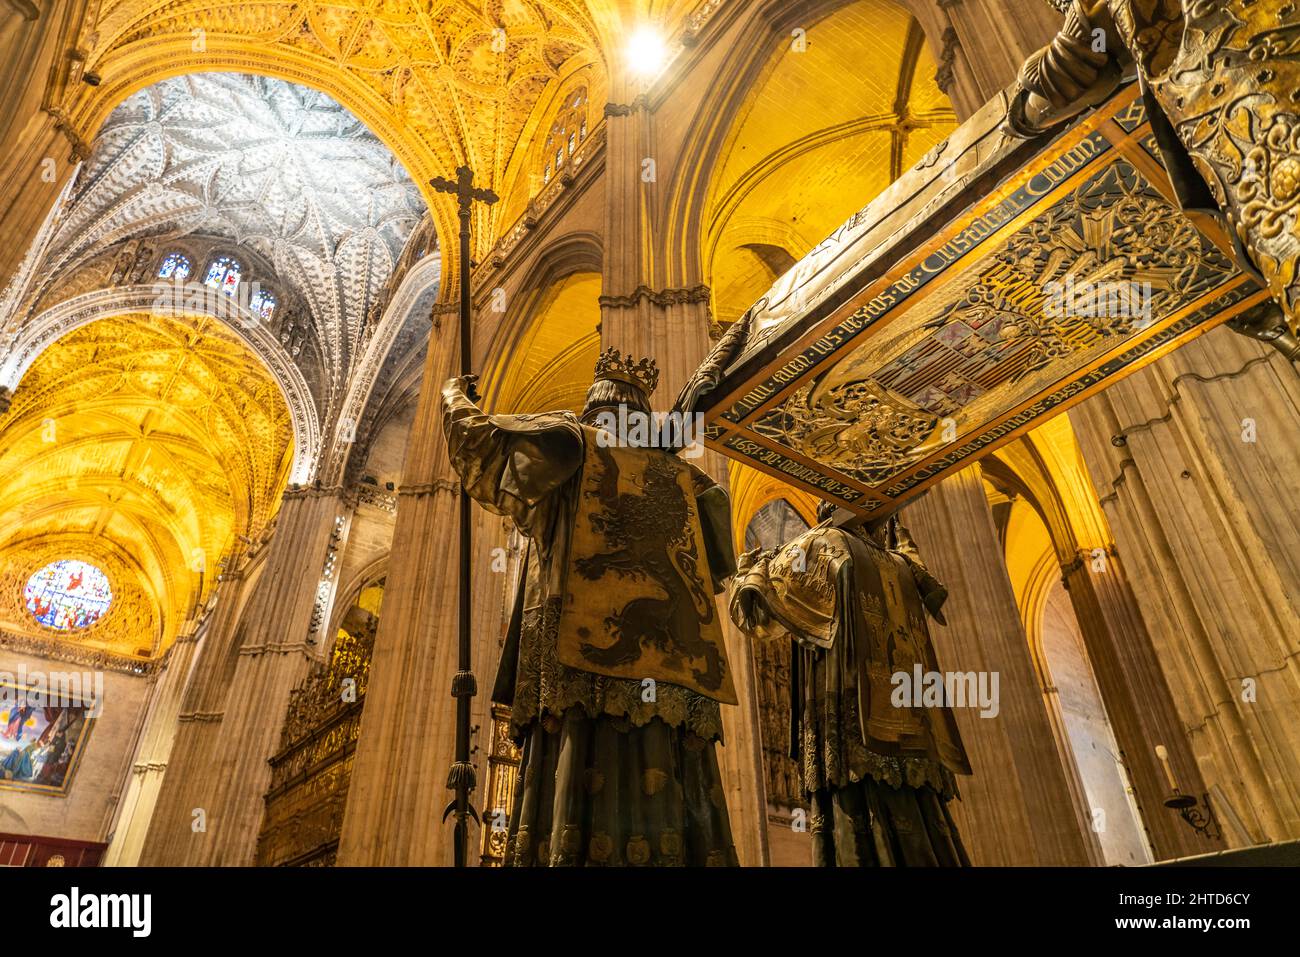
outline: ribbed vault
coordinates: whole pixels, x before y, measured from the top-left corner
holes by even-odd
[[[248,348],[214,318],[126,315],[84,325],[49,347],[29,369],[8,413],[0,417],[0,615],[4,628],[29,633],[41,631],[16,598],[30,573],[56,558],[79,558],[99,565],[110,576],[116,601],[107,615],[85,632],[54,635],[119,653],[152,656],[163,652],[184,620],[208,595],[237,536],[250,540],[264,533],[274,514],[292,456],[289,414],[277,384]]]
[[[891,0],[855,0],[785,40],[771,56],[761,77],[741,106],[710,183],[704,228],[704,264],[718,320],[734,322],[772,282],[955,128],[955,113],[934,80],[935,66],[919,25],[901,5]]]

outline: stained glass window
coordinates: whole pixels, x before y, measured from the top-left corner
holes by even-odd
[[[157,274],[158,278],[171,278],[178,282],[183,282],[190,276],[192,265],[190,259],[181,253],[172,253],[165,257]]]
[[[98,621],[110,607],[113,597],[108,579],[100,569],[93,565],[79,560],[61,560],[49,564],[32,575],[24,589],[26,608],[40,624],[57,629],[68,631],[86,628]]]
[[[264,320],[270,320],[277,305],[276,297],[269,291],[259,289],[250,299],[249,306],[252,312]]]
[[[242,268],[238,261],[229,257],[220,257],[211,264],[204,281],[206,285],[219,289],[230,295],[235,295],[240,279]]]
[[[564,102],[553,121],[545,142],[545,152],[544,183],[549,183],[553,175],[559,174],[566,162],[566,152],[570,158],[587,135],[587,92],[585,87],[578,87]]]

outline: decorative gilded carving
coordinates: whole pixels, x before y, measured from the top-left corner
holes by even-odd
[[[256,862],[260,866],[332,866],[337,849],[365,697],[378,618],[358,606],[349,613],[337,637],[328,666],[316,665],[305,681],[292,691],[278,749],[270,760],[273,780],[265,796],[266,811],[258,842]]]
[[[688,288],[671,288],[656,292],[646,285],[640,285],[629,295],[602,295],[599,300],[601,307],[622,309],[633,308],[645,301],[661,308],[673,305],[697,303],[709,303],[711,296],[711,290],[706,284],[699,284]]]
[[[984,414],[995,390],[1030,393],[1047,381],[1047,374],[1080,354],[1106,349],[1110,340],[1133,335],[1233,275],[1232,264],[1128,164],[1121,160],[1075,189],[1070,195],[1005,240],[974,280],[943,299],[935,315],[920,320],[927,335],[899,339],[886,350],[866,345],[754,423],[755,432],[870,485],[880,485],[945,443],[943,420],[959,423]],[[1134,292],[1130,309],[1052,309],[1045,290],[1067,278],[1080,289],[1105,288],[1109,283]]]
[[[1022,135],[1033,135],[1105,96],[1113,88],[1123,67],[1133,64],[1161,113],[1152,123],[1163,159],[1183,205],[1191,210],[1218,207],[1233,234],[1242,267],[1259,275],[1287,317],[1292,335],[1300,333],[1300,56],[1300,8],[1291,0],[1223,0],[1219,2],[1166,0],[1078,0],[1063,7],[1067,21],[1049,47],[1031,57],[1020,74],[1020,90],[1007,122]]]
[[[513,812],[515,791],[522,752],[513,741],[510,730],[510,708],[494,704],[492,708],[492,723],[484,810],[481,819],[483,823],[481,862],[488,866],[501,866],[505,858],[508,816]]]
[[[111,671],[141,676],[155,675],[167,661],[167,655],[151,659],[145,659],[76,644],[61,639],[40,637],[0,630],[0,647],[20,655],[29,655],[101,671]]]
[[[995,99],[789,271],[746,313],[746,341],[713,390],[700,399],[708,445],[866,516],[899,505],[938,479],[1203,330],[1266,301],[1266,293],[1232,261],[1230,242],[1210,221],[1183,216],[1162,174],[1151,125],[1136,86],[1130,85],[1056,137],[1029,142],[1010,136],[1002,126],[1011,105],[1011,94]]]

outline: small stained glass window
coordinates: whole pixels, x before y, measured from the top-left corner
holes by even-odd
[[[270,291],[260,289],[250,298],[249,305],[250,310],[261,319],[269,321],[272,317],[277,304],[276,298]]]
[[[73,631],[90,627],[108,611],[113,599],[112,591],[108,579],[98,567],[79,560],[58,560],[44,567],[31,576],[25,588],[24,594],[27,611],[42,625],[64,631]]]
[[[238,261],[229,257],[220,257],[211,263],[204,281],[207,286],[218,289],[229,295],[235,295],[241,277],[242,267]]]
[[[181,253],[171,253],[165,257],[157,273],[158,278],[173,279],[178,282],[183,282],[189,277],[192,267],[190,259]]]
[[[583,85],[567,95],[561,108],[552,119],[546,138],[543,154],[544,166],[543,181],[548,184],[552,177],[561,174],[565,164],[587,137],[587,116],[588,102],[586,89]]]

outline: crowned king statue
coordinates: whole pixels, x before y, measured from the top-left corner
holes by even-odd
[[[721,733],[720,704],[737,702],[715,596],[735,569],[727,492],[670,448],[650,447],[655,428],[630,428],[623,435],[596,428],[596,424],[652,418],[649,401],[659,378],[653,359],[634,363],[610,348],[600,356],[581,418],[567,411],[534,415],[488,415],[473,403],[473,377],[452,378],[444,388],[444,424],[451,461],[469,495],[490,511],[511,518],[529,543],[492,700],[511,709],[511,730],[523,749],[504,860],[508,866],[607,865],[731,865],[736,859],[715,747]]]

